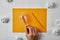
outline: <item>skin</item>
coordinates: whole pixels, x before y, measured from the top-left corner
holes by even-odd
[[[37,29],[35,28],[30,27],[32,26],[27,26],[26,29],[25,33],[26,33],[27,40],[38,40],[38,34],[39,36]]]

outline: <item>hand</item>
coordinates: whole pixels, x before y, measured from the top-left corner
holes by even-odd
[[[27,26],[26,29],[26,34],[27,40],[38,40],[38,35],[39,37],[38,30],[37,32],[36,28],[32,28],[31,26]]]

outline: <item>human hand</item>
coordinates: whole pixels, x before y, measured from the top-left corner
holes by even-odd
[[[25,31],[27,39],[28,40],[38,40],[38,36],[39,36],[38,32],[36,28],[32,28],[31,26],[27,26],[26,29],[26,33]]]

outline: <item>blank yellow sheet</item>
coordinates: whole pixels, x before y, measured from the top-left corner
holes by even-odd
[[[45,8],[13,8],[12,10],[13,22],[13,32],[25,32],[26,25],[24,23],[21,19],[20,16],[24,14],[26,15],[28,20],[28,24],[35,28],[38,28],[36,29],[40,32],[47,32],[47,25],[46,27],[47,21],[46,23],[47,19],[47,9]]]

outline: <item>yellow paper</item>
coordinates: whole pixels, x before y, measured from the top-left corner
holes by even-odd
[[[12,16],[13,14],[13,32],[25,32],[26,26],[23,21],[22,21],[20,17],[21,17],[21,15],[25,14],[26,15],[28,20],[28,24],[35,28],[40,32],[47,32],[46,22],[47,24],[46,20],[47,22],[47,9],[45,8],[13,8],[12,11],[13,11]]]

